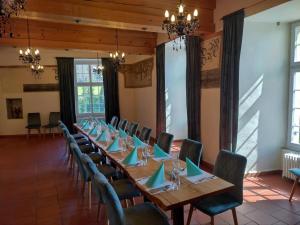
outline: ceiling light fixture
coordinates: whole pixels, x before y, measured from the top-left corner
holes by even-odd
[[[125,63],[125,54],[123,51],[122,54],[119,50],[118,33],[118,29],[116,29],[116,41],[117,51],[116,49],[115,53],[110,53],[110,58],[111,58],[115,69],[118,70],[121,64]]]

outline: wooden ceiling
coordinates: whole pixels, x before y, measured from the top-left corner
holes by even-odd
[[[115,50],[115,28],[120,29],[119,34],[120,49],[130,54],[153,54],[156,43],[156,39],[157,33],[162,33],[161,25],[165,9],[175,10],[176,4],[176,0],[63,0],[28,0],[26,7],[26,11],[11,21],[14,38],[7,37],[0,39],[0,45],[27,46],[26,19],[30,18],[30,31],[32,39],[32,45],[37,47],[56,48],[67,48],[111,51]],[[204,34],[214,32],[213,12],[215,8],[215,0],[184,0],[188,10],[191,11],[196,7],[199,12],[199,17],[200,21],[199,34]]]

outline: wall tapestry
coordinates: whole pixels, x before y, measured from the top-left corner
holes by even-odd
[[[133,64],[129,64],[121,65],[120,72],[124,74],[125,84],[125,88],[134,88],[151,87],[152,85],[152,73],[153,67],[154,61],[153,63],[153,58],[150,58]]]
[[[222,37],[221,32],[215,34],[204,39],[202,43],[201,50],[201,60],[202,65],[201,76],[202,88],[216,88],[220,87],[220,83],[221,63]]]

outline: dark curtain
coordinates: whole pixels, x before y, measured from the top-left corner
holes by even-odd
[[[235,152],[236,148],[237,140],[238,119],[239,99],[239,72],[240,56],[242,41],[244,21],[244,10],[240,10],[236,12],[224,17],[223,20],[224,24],[223,35],[223,51],[222,56],[221,79],[221,88],[220,119],[220,149],[225,149],[230,151]]]
[[[156,99],[157,97],[156,105],[157,109],[156,118],[157,118],[156,125],[156,136],[158,137],[159,134],[166,131],[166,111],[165,92],[165,44],[162,44],[156,47],[156,61],[157,81],[157,94]]]
[[[118,73],[115,69],[111,60],[107,58],[103,58],[102,61],[102,65],[104,66],[103,75],[104,92],[105,100],[105,113],[106,121],[108,124],[111,120],[113,116],[117,116],[118,118],[120,117],[119,100],[118,78]]]
[[[201,52],[201,48],[200,43],[201,45],[200,37],[194,36],[187,36],[186,39],[186,96],[187,112],[188,134],[188,138],[194,140],[200,141],[201,129],[201,108],[200,110],[201,104],[201,55],[200,57]]]
[[[57,68],[59,80],[60,98],[60,106],[61,118],[62,122],[66,125],[71,133],[75,133],[74,132],[73,124],[76,122],[75,105],[74,83],[74,59],[72,58],[62,58],[58,57],[57,60]]]

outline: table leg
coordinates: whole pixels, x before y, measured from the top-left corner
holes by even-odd
[[[173,221],[173,225],[184,225],[184,207],[182,206],[175,208],[172,210]]]

